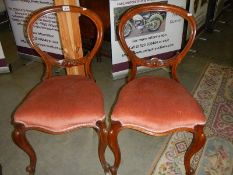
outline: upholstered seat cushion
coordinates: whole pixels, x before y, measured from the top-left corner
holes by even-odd
[[[179,83],[174,80],[160,77],[149,76],[147,77],[138,78],[130,82],[122,89],[120,93],[112,114],[112,120],[119,120],[123,125],[140,129],[145,129],[149,131],[156,132],[165,132],[169,130],[184,127],[193,128],[196,124],[205,124],[205,117],[200,107],[188,91]]]
[[[26,98],[23,103],[19,106],[15,113],[14,118],[14,122],[23,124],[27,127],[36,127],[55,132],[60,132],[67,131],[74,128],[81,126],[90,125],[94,125],[96,121],[102,119],[104,116],[104,106],[102,93],[94,81],[86,78],[82,76],[73,75],[71,76],[59,76],[48,79],[45,80],[32,90],[30,94]]]

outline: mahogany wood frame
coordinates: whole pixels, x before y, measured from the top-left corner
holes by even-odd
[[[137,6],[130,9],[125,13],[123,15],[118,25],[118,31],[119,41],[122,47],[129,59],[131,63],[131,68],[130,75],[128,80],[131,81],[136,77],[137,67],[140,66],[144,66],[153,68],[158,67],[166,66],[171,67],[171,75],[174,80],[178,81],[176,70],[178,65],[187,53],[191,47],[194,41],[196,33],[196,24],[194,19],[190,13],[183,9],[179,7],[173,5],[158,3],[150,3]],[[150,60],[146,60],[138,58],[130,49],[127,45],[124,35],[124,26],[128,20],[132,18],[135,15],[146,11],[162,11],[171,12],[176,14],[184,18],[188,23],[190,27],[190,36],[184,48],[174,56],[166,60],[162,60],[158,58],[154,58]],[[136,130],[149,135],[156,136],[161,136],[173,133],[180,131],[187,131],[193,133],[193,139],[191,144],[185,154],[184,159],[184,163],[186,171],[186,175],[190,175],[194,173],[190,166],[190,160],[192,156],[196,153],[204,146],[206,139],[203,131],[204,125],[197,125],[193,128],[185,128],[187,127],[172,129],[165,132],[159,132],[152,131],[148,128],[138,127],[133,125],[120,123],[122,121],[115,121],[111,119],[111,126],[109,130],[108,137],[108,144],[113,153],[115,160],[113,164],[110,168],[112,175],[117,175],[117,171],[119,167],[121,160],[121,155],[117,137],[120,131],[124,128],[128,128]]]
[[[39,10],[34,13],[30,18],[27,25],[26,30],[28,37],[29,44],[36,50],[43,60],[46,68],[45,72],[44,79],[50,78],[52,75],[52,66],[65,67],[71,67],[79,65],[84,65],[85,69],[85,75],[91,79],[93,79],[93,77],[90,66],[92,60],[98,51],[101,46],[103,38],[103,25],[99,17],[93,12],[85,8],[75,6],[65,5],[59,5],[61,6],[46,7]],[[66,58],[63,60],[58,60],[45,52],[44,52],[34,43],[33,38],[33,25],[36,21],[38,19],[42,16],[50,13],[54,13],[59,13],[70,13],[69,12],[81,14],[91,19],[96,26],[97,30],[97,34],[96,41],[94,47],[89,54],[81,58]],[[107,139],[107,131],[106,127],[105,120],[101,120],[102,115],[95,125],[87,124],[83,124],[74,128],[67,130],[63,132],[56,132],[39,127],[28,127],[20,123],[18,123],[13,119],[12,123],[14,127],[14,131],[12,133],[12,138],[16,145],[24,151],[28,155],[31,163],[27,166],[26,170],[30,175],[34,175],[36,167],[36,160],[37,162],[36,154],[33,148],[29,142],[26,136],[26,131],[31,130],[35,130],[55,135],[61,134],[75,130],[75,129],[91,127],[97,132],[99,138],[98,153],[100,162],[103,168],[105,173],[109,172],[109,166],[106,161],[104,155],[106,148],[108,144]]]
[[[92,11],[85,8],[75,6],[67,5],[60,5],[58,6],[46,7],[39,10],[34,13],[33,14],[28,22],[26,29],[30,46],[36,50],[43,60],[45,64],[46,68],[44,79],[48,78],[52,76],[52,68],[53,66],[62,67],[68,68],[76,66],[84,65],[85,76],[86,76],[93,79],[93,76],[90,67],[91,62],[93,58],[97,53],[102,43],[103,37],[103,26],[102,22],[98,16],[97,14]],[[33,25],[37,19],[46,14],[55,13],[70,13],[70,12],[74,13],[81,14],[89,18],[94,23],[97,28],[96,41],[92,50],[86,55],[82,57],[72,58],[66,58],[62,60],[58,60],[40,49],[33,40]],[[63,8],[67,8],[70,10],[63,10]],[[79,48],[76,48],[77,51],[79,51]]]

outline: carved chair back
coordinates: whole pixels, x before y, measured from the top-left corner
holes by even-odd
[[[44,78],[48,78],[52,76],[52,69],[55,65],[57,67],[61,67],[65,68],[75,66],[84,65],[85,73],[86,76],[90,78],[94,78],[93,77],[91,69],[91,62],[101,46],[103,38],[103,25],[101,20],[97,14],[96,14],[92,11],[85,8],[74,6],[60,5],[62,6],[55,6],[44,8],[41,10],[36,11],[33,15],[29,20],[26,28],[26,32],[28,36],[28,40],[31,47],[34,48],[41,57],[46,65],[46,69]],[[77,13],[77,19],[79,15],[83,15],[91,20],[96,27],[97,34],[96,35],[96,40],[93,49],[88,53],[84,56],[80,58],[67,58],[60,60],[57,59],[41,49],[36,43],[33,36],[33,27],[36,22],[43,16],[48,14],[52,14],[53,13]]]
[[[177,66],[181,61],[187,53],[191,47],[194,41],[196,33],[196,25],[195,20],[192,16],[192,15],[182,8],[173,5],[158,3],[151,3],[147,4],[139,5],[135,7],[134,7],[126,12],[122,17],[119,22],[118,26],[118,30],[119,42],[131,63],[131,70],[129,78],[129,81],[135,78],[138,66],[143,66],[153,68],[166,66],[167,67],[171,67],[172,74],[172,78],[178,81],[178,79],[176,75],[176,70]],[[188,39],[185,44],[185,46],[178,51],[172,56],[169,58],[165,59],[161,59],[156,57],[149,58],[141,58],[137,56],[127,43],[127,38],[126,38],[124,33],[125,27],[128,21],[132,19],[135,15],[145,13],[149,13],[151,12],[161,12],[159,13],[169,12],[183,18],[184,20],[188,22],[188,25],[190,30],[190,34]]]

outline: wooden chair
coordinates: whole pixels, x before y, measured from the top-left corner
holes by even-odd
[[[12,134],[13,140],[21,149],[27,153],[30,159],[30,163],[26,170],[30,175],[35,174],[36,162],[36,154],[26,137],[25,132],[29,130],[36,130],[51,134],[63,134],[74,130],[80,128],[92,127],[97,133],[99,137],[99,148],[98,146],[99,159],[105,172],[108,172],[107,164],[104,157],[104,153],[107,146],[107,132],[105,124],[104,103],[102,92],[95,82],[91,70],[91,61],[101,46],[103,38],[103,25],[99,17],[93,12],[85,8],[73,6],[54,6],[44,8],[34,13],[30,18],[27,25],[26,30],[28,37],[29,43],[41,57],[45,64],[46,69],[43,81],[31,91],[17,109],[14,115],[13,120],[14,130]],[[33,26],[38,19],[44,15],[53,13],[75,13],[83,15],[93,21],[97,29],[96,41],[92,50],[86,55],[81,58],[58,60],[39,48],[33,39]],[[67,67],[78,66],[83,64],[85,68],[85,76],[79,75],[52,76],[52,67]]]
[[[190,160],[193,155],[202,148],[206,139],[203,130],[206,120],[201,108],[191,95],[178,81],[176,73],[177,67],[189,50],[194,41],[196,32],[196,26],[195,21],[191,14],[179,7],[172,5],[157,3],[140,5],[128,10],[121,18],[118,27],[119,41],[131,64],[131,69],[129,81],[121,90],[111,115],[111,126],[109,130],[108,140],[110,149],[112,150],[115,158],[114,164],[110,168],[111,174],[116,175],[121,159],[121,154],[117,139],[119,132],[124,128],[129,128],[154,136],[161,136],[180,131],[187,131],[193,133],[193,140],[184,157],[184,162],[187,175],[189,175],[193,173],[190,166]],[[182,49],[173,56],[165,60],[157,58],[147,59],[139,58],[128,46],[124,36],[124,27],[128,20],[137,14],[148,11],[170,12],[180,16],[186,20],[191,28],[190,32],[190,36],[184,48]],[[171,68],[172,79],[153,76],[144,76],[136,79],[136,74],[138,66],[144,66],[152,68],[167,66]]]

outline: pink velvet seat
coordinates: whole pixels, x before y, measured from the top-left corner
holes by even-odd
[[[27,127],[36,127],[55,132],[61,132],[68,131],[74,128],[81,126],[93,126],[99,120],[104,118],[104,105],[102,93],[94,81],[84,77],[76,75],[70,76],[59,76],[50,78],[45,80],[35,88],[32,91],[27,97],[26,99],[20,106],[15,113],[14,117],[14,121],[22,124]]]
[[[189,92],[179,83],[172,79],[150,76],[138,78],[130,82],[125,86],[124,86],[119,95],[118,99],[111,116],[112,120],[120,121],[123,126],[130,126],[133,128],[143,129],[154,132],[159,133],[168,131],[172,129],[185,128],[193,128],[196,124],[203,125],[206,120],[201,108],[193,98]]]
[[[206,121],[205,117],[201,108],[192,96],[179,82],[176,72],[178,66],[191,47],[194,41],[196,33],[196,24],[192,14],[181,8],[176,6],[164,3],[149,3],[139,5],[131,8],[124,13],[121,17],[118,26],[118,35],[119,43],[129,60],[131,65],[127,84],[121,90],[112,111],[111,118],[111,126],[108,135],[108,144],[114,155],[115,160],[113,164],[110,168],[112,175],[116,175],[121,161],[121,153],[117,138],[120,131],[125,128],[132,129],[154,136],[159,136],[169,134],[180,131],[187,131],[193,133],[193,140],[185,154],[184,161],[186,175],[190,175],[194,173],[190,165],[191,157],[201,149],[205,143],[206,139],[203,131]],[[189,33],[189,37],[182,48],[176,51],[168,58],[162,58],[157,48],[162,46],[161,38],[153,37],[149,39],[149,35],[158,36],[163,32],[166,34],[167,29],[165,25],[165,31],[152,32],[147,36],[145,33],[145,43],[155,43],[152,56],[142,57],[138,57],[144,54],[136,54],[139,49],[132,46],[136,45],[128,35],[126,31],[130,29],[129,22],[136,14],[151,14],[150,23],[150,27],[158,29],[165,23],[169,23],[171,16],[183,21],[182,18],[187,22],[183,24],[188,24]],[[146,76],[139,78],[136,77],[137,70],[139,67],[156,68],[165,67],[171,69],[171,79],[154,76]],[[173,32],[165,37],[168,45],[171,37],[177,33],[174,27]],[[140,48],[141,41],[138,40]],[[133,37],[133,31],[130,35]],[[142,47],[143,51],[146,48]]]
[[[73,131],[81,128],[85,128],[89,127],[94,129],[98,135],[99,145],[95,148],[98,153],[100,162],[104,171],[109,173],[109,168],[104,156],[105,151],[107,147],[107,128],[105,123],[104,104],[103,95],[100,89],[95,82],[94,77],[92,73],[91,66],[92,61],[101,47],[104,35],[103,30],[103,25],[100,19],[94,12],[82,7],[65,5],[58,6],[46,7],[34,12],[27,21],[26,31],[29,45],[39,54],[45,65],[45,73],[42,81],[30,92],[28,94],[17,109],[13,117],[14,130],[12,133],[12,137],[16,145],[24,151],[29,157],[30,163],[25,170],[31,175],[35,174],[37,158],[36,153],[27,138],[26,131],[30,130],[34,130],[55,135]],[[40,20],[45,15],[52,14],[56,15],[56,12],[61,17],[65,17],[64,19],[72,18],[72,20],[78,19],[80,15],[84,16],[91,21],[96,27],[96,35],[93,47],[87,54],[83,54],[80,42],[78,45],[72,44],[68,45],[69,40],[69,36],[61,38],[61,46],[67,46],[63,49],[64,59],[59,59],[53,56],[55,55],[44,51],[40,44],[34,35],[38,33],[32,29],[36,28],[34,24]],[[53,68],[56,67],[67,69],[68,75],[58,76],[53,75]],[[63,27],[60,22],[60,31],[61,36],[65,36],[67,26]],[[81,41],[79,34],[75,33],[73,36],[74,41]],[[50,34],[51,30],[44,31]],[[82,72],[80,76],[76,74]]]

